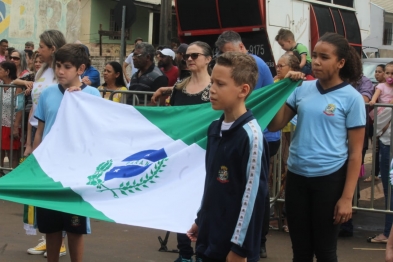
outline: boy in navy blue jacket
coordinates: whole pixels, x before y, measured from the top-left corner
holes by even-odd
[[[260,127],[250,111],[246,110],[245,101],[254,88],[258,75],[258,69],[254,59],[249,55],[236,52],[227,52],[218,57],[211,76],[212,84],[210,91],[210,98],[213,109],[225,111],[222,117],[211,124],[208,130],[208,143],[206,153],[206,176],[203,199],[197,218],[188,233],[191,240],[196,242],[197,261],[210,262],[254,262],[259,260],[260,239],[264,211],[264,203],[267,192],[267,179],[269,167],[268,148]]]

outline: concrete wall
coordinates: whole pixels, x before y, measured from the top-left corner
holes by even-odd
[[[120,44],[103,44],[102,47],[102,56],[106,56],[115,57],[119,58],[120,54]],[[99,56],[99,44],[93,43],[83,43],[87,46],[88,46],[90,53],[91,56]],[[130,44],[126,46],[126,56],[128,56],[134,48],[134,44]]]
[[[119,62],[119,57],[107,56],[92,56],[91,58],[91,62],[92,66],[96,68],[100,73],[101,80],[101,84],[103,84],[104,83],[103,76],[104,67],[108,62],[115,61]]]
[[[99,56],[99,35],[98,33],[100,24],[102,24],[102,30],[110,30],[110,10],[115,8],[117,2],[113,1],[91,0],[81,0],[81,4],[82,8],[81,13],[83,14],[81,18],[80,31],[79,40],[89,48],[91,56]],[[131,35],[130,40],[127,40],[126,53],[128,56],[134,48],[134,40],[138,37],[143,37],[144,41],[148,41],[149,29],[149,9],[137,6],[137,17],[135,22],[130,29]],[[117,57],[119,60],[120,50],[120,40],[113,40],[106,36],[102,36],[102,56]]]
[[[110,26],[110,10],[115,8],[117,2],[113,1],[91,0],[91,19],[89,27],[90,27],[90,43],[99,43],[99,36],[98,32],[100,23],[102,25],[102,30],[109,30]],[[136,37],[142,37],[146,41],[148,40],[149,22],[149,9],[137,6],[137,15],[136,22],[132,25],[131,30],[131,38],[127,42],[127,44],[133,44]],[[108,44],[120,44],[120,40],[112,40],[106,36],[102,38],[103,43]]]
[[[383,39],[384,21],[393,22],[393,16],[386,12],[380,7],[374,4],[371,4],[371,32],[369,36],[363,42],[363,46],[366,46],[378,48],[380,57],[393,57],[393,45],[387,46],[383,44]],[[375,57],[374,52],[378,51],[377,49],[369,48],[365,48],[364,51],[371,57]]]
[[[9,41],[9,45],[23,50],[25,41],[33,41],[35,44],[36,49],[39,43],[39,36],[44,30],[51,29],[56,29],[62,31],[66,37],[68,42],[72,42],[78,39],[80,31],[80,0],[2,0],[0,3],[0,39],[4,38]]]
[[[382,45],[383,39],[384,17],[384,10],[378,6],[374,4],[371,4],[371,10],[370,15],[372,19],[371,18],[370,31],[371,31],[369,36],[363,41],[363,46],[368,46],[378,48]],[[367,53],[372,52],[374,52],[378,50],[368,48],[363,50]]]
[[[369,2],[371,1],[369,0],[354,0],[354,6],[356,10],[356,14],[358,21],[361,34],[361,38],[363,42],[370,34],[370,25],[371,21],[370,10],[373,4]]]

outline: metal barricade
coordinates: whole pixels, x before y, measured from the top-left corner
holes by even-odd
[[[26,140],[25,135],[25,100],[19,102],[23,102],[21,110],[17,111],[16,105],[17,101],[16,102],[17,97],[16,92],[17,88],[21,88],[24,94],[24,87],[17,86],[13,85],[0,84],[0,112],[2,121],[3,123],[3,118],[9,117],[10,124],[10,149],[4,149],[3,136],[3,128],[0,129],[0,146],[1,150],[0,155],[2,165],[0,165],[0,171],[5,175],[4,171],[8,171],[8,172],[13,170],[13,164],[16,159],[19,163],[19,157],[23,156],[25,143]],[[19,137],[21,144],[20,148],[15,151],[14,149],[14,140],[13,136],[14,130],[14,117],[17,118],[17,114],[21,114],[20,133]],[[4,96],[7,92],[11,92],[11,102],[9,115],[7,115],[8,111],[4,111]],[[4,165],[4,161],[6,155],[8,158],[8,166]]]
[[[378,103],[374,105],[374,123],[373,127],[372,150],[372,161],[371,166],[372,164],[371,175],[371,186],[370,203],[369,207],[360,207],[358,204],[358,187],[356,188],[353,200],[353,210],[358,210],[377,213],[393,214],[393,210],[390,209],[391,202],[392,186],[391,181],[389,175],[388,182],[388,193],[386,207],[385,209],[379,209],[375,208],[374,204],[375,198],[375,177],[379,175],[375,173],[375,162],[377,157],[376,153],[377,143],[379,143],[379,139],[377,135],[378,112],[378,108],[382,107],[383,108],[389,108],[393,109],[393,104],[378,104]],[[389,168],[390,171],[390,164],[392,160],[393,154],[393,147],[391,146],[391,142],[393,139],[393,131],[390,134],[390,145]],[[393,114],[390,112],[390,129],[393,130]]]
[[[359,187],[357,186],[354,193],[353,204],[353,210],[365,211],[369,212],[389,214],[393,214],[393,210],[390,209],[392,192],[392,187],[390,177],[388,183],[388,192],[386,208],[375,208],[375,177],[379,175],[375,173],[375,162],[377,157],[376,152],[377,144],[379,140],[377,136],[378,108],[382,107],[387,108],[392,108],[393,111],[393,104],[374,104],[374,119],[372,143],[372,161],[370,193],[370,200],[368,204],[359,205],[358,191]],[[270,187],[270,206],[273,207],[278,203],[285,203],[285,199],[281,197],[281,180],[285,170],[282,170],[281,160],[282,162],[282,137],[279,152],[273,157],[272,175]],[[282,227],[281,213],[279,211],[272,220],[278,220],[279,229]],[[389,170],[393,155],[393,147],[390,145]],[[393,112],[390,117],[390,127],[393,131]],[[393,141],[393,132],[390,132],[390,141]],[[294,131],[292,128],[291,133],[291,140]],[[367,103],[366,107],[370,106]]]
[[[154,93],[155,92],[142,91],[122,90],[117,90],[101,89],[103,90],[99,90],[102,94],[103,99],[106,95],[106,93],[110,93],[109,100],[113,101],[113,98],[115,94],[122,94],[120,103],[127,104],[127,99],[128,101],[129,96],[132,96],[132,105],[135,106],[146,106],[150,105],[155,106],[160,106],[160,100],[158,100],[157,104],[153,105],[150,100],[150,98]],[[141,104],[140,98],[138,97],[143,96],[143,101]]]

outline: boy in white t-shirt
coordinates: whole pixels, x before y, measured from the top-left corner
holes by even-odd
[[[100,96],[99,92],[96,88],[80,83],[80,76],[85,70],[88,59],[87,55],[83,46],[79,44],[66,44],[55,52],[56,68],[56,74],[59,84],[50,86],[43,91],[40,97],[34,117],[38,120],[38,127],[34,139],[33,150],[38,147],[49,132],[54,123],[65,91],[76,91],[81,90],[96,96]],[[40,232],[46,234],[46,239],[47,261],[59,261],[59,252],[62,242],[62,232],[66,230],[68,237],[68,245],[70,250],[71,262],[83,261],[83,234],[90,234],[90,223],[89,218],[47,209],[37,207],[36,211],[37,225]]]

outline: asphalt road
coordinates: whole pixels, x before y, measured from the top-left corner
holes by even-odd
[[[92,234],[85,237],[85,250],[84,261],[90,262],[111,261],[162,262],[170,262],[176,260],[177,254],[172,253],[158,252],[160,246],[157,237],[166,235],[164,231],[155,230],[92,220]],[[23,261],[36,262],[42,262],[47,261],[40,255],[27,255],[26,249],[36,245],[41,235],[33,236],[27,236],[24,231],[22,220],[22,205],[4,201],[0,201],[0,262],[7,262]],[[384,261],[385,244],[371,244],[366,242],[367,237],[382,230],[383,220],[383,215],[363,212],[358,212],[354,215],[355,231],[355,236],[350,238],[339,239],[338,248],[339,261],[357,262],[364,261]],[[267,244],[268,258],[260,261],[291,261],[291,245],[288,233],[271,230],[269,234]],[[176,248],[175,235],[171,234],[169,238],[168,249]],[[70,261],[69,255],[60,258],[60,261]]]

